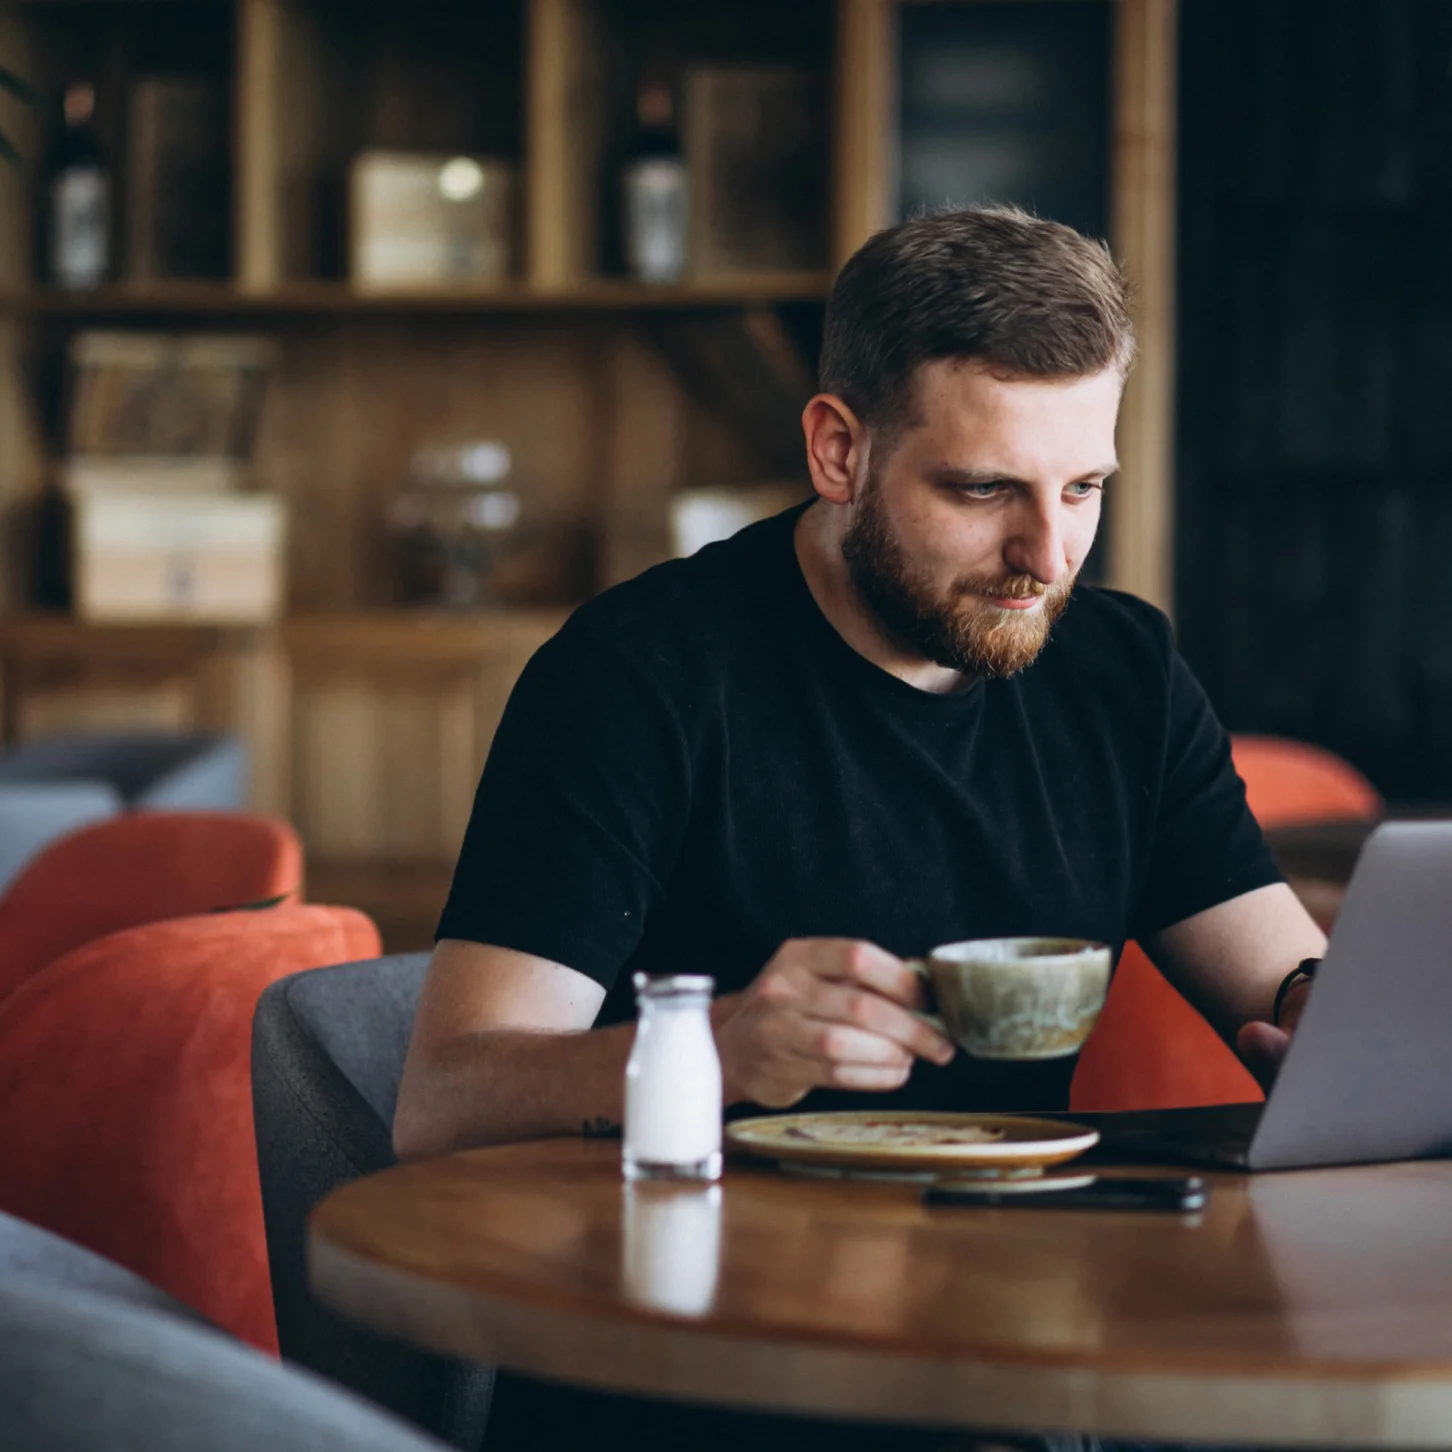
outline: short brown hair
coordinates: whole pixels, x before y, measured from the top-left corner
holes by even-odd
[[[1085,376],[1113,366],[1127,373],[1135,350],[1126,279],[1105,245],[1070,228],[1007,205],[944,209],[909,220],[875,235],[852,256],[837,275],[827,306],[819,370],[820,388],[840,396],[868,426],[892,434],[910,418],[914,380],[920,365],[937,359],[972,358],[1007,374],[1049,378]]]

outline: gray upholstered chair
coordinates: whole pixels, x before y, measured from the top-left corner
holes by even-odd
[[[260,1446],[280,1452],[444,1452],[441,1444],[317,1378],[286,1367],[217,1331],[126,1296],[121,1299],[23,1277],[0,1284],[0,1407],[4,1408],[0,1441],[9,1452],[192,1452],[252,1452]]]
[[[252,1063],[254,1106],[264,1217],[281,1355],[366,1396],[457,1447],[480,1447],[493,1385],[493,1371],[416,1350],[345,1321],[320,1304],[309,1291],[306,1264],[306,1218],[311,1209],[337,1186],[392,1165],[391,1125],[406,1048],[428,957],[419,953],[313,970],[279,980],[261,994],[254,1020]]]

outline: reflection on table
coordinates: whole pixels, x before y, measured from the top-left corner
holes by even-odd
[[[1197,1216],[1099,1211],[924,1208],[917,1186],[810,1179],[733,1161],[720,1188],[623,1187],[617,1144],[566,1140],[507,1146],[396,1168],[338,1190],[314,1214],[313,1282],[325,1301],[377,1330],[457,1355],[581,1385],[713,1404],[945,1427],[1084,1431],[1148,1441],[1267,1441],[1314,1446],[1445,1446],[1452,1421],[1452,1214],[1452,1161],[1249,1176],[1213,1175],[1209,1207]]]

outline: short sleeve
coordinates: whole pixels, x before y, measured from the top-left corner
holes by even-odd
[[[1244,787],[1233,766],[1229,738],[1204,692],[1177,651],[1171,645],[1169,665],[1169,702],[1164,766],[1147,873],[1132,929],[1136,937],[1156,932],[1245,892],[1284,880],[1247,805]]]
[[[647,917],[658,904],[680,844],[690,800],[689,755],[679,720],[649,671],[597,632],[573,622],[534,656],[513,690],[484,768],[437,937],[492,944],[562,963],[600,982],[607,990],[639,941]]]

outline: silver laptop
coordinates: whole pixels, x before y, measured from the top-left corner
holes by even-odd
[[[1370,836],[1358,859],[1323,963],[1284,1062],[1266,1103],[1113,1115],[1070,1116],[1093,1122],[1105,1137],[1098,1157],[1164,1158],[1258,1170],[1334,1165],[1452,1155],[1452,821],[1384,823]]]

